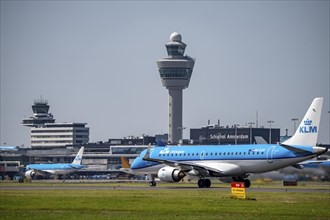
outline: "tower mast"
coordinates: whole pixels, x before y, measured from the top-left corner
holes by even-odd
[[[165,44],[167,51],[168,57],[158,60],[157,63],[162,83],[164,87],[169,90],[169,134],[168,139],[169,143],[173,144],[177,144],[182,138],[182,133],[183,127],[182,123],[183,101],[183,89],[188,88],[191,76],[193,71],[195,60],[188,56],[184,56],[186,44],[182,42],[182,37],[179,33],[175,32],[170,35],[170,42]]]

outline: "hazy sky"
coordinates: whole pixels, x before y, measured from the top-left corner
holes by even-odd
[[[329,11],[329,1],[165,1],[161,2],[140,1],[7,1],[1,0],[1,137],[0,144],[30,146],[30,132],[28,127],[21,126],[22,118],[32,116],[31,106],[34,100],[41,96],[49,102],[51,111],[58,122],[86,122],[90,128],[90,141],[106,141],[110,138],[119,138],[131,135],[138,136],[143,134],[152,135],[168,132],[168,91],[162,87],[156,61],[167,56],[165,46],[172,32],[179,32],[187,45],[186,54],[197,59],[189,88],[184,90],[183,125],[188,128],[184,133],[185,138],[189,137],[189,129],[206,125],[209,118],[214,125],[220,119],[222,125],[244,124],[256,121],[256,110],[259,114],[259,126],[269,127],[268,120],[276,121],[271,127],[280,128],[283,135],[288,128],[291,136],[293,128],[292,118],[296,117],[302,119],[314,97],[324,96],[324,103],[320,129],[319,143],[329,143]]]

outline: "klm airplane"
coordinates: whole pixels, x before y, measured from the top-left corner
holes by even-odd
[[[64,175],[75,172],[76,171],[83,168],[85,166],[81,165],[82,157],[84,151],[84,147],[81,147],[78,153],[72,163],[68,163],[50,164],[30,164],[26,166],[26,169],[25,176],[27,179],[31,179],[36,176],[44,176],[48,174],[52,174],[56,176],[60,175]]]
[[[327,148],[319,147],[316,146],[319,129],[323,98],[315,98],[309,108],[294,135],[289,139],[280,144],[231,145],[205,146],[175,146],[153,147],[145,150],[135,159],[131,165],[131,170],[137,173],[151,176],[152,180],[149,186],[156,186],[155,177],[158,177],[161,181],[170,182],[177,182],[187,175],[197,176],[199,178],[198,185],[201,188],[207,188],[211,186],[211,181],[207,177],[217,177],[222,181],[228,182],[233,181],[240,181],[244,182],[246,187],[250,187],[250,182],[247,178],[250,174],[267,172],[287,167],[312,158],[327,152]]]

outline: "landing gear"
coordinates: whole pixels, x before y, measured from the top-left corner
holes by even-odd
[[[246,188],[249,188],[251,184],[250,180],[248,179],[244,179],[244,183]]]
[[[250,180],[243,177],[233,177],[233,179],[232,177],[233,181],[242,182],[244,182],[245,188],[249,188],[251,185],[251,184]],[[247,177],[246,175],[245,177]]]
[[[201,188],[209,188],[211,186],[211,182],[210,179],[199,179],[198,182],[198,187]]]
[[[151,187],[155,187],[156,185],[156,181],[153,180],[149,182],[149,186]]]

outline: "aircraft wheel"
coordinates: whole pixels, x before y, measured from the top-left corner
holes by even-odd
[[[154,181],[150,181],[149,184],[150,187],[155,187],[156,186],[156,182]]]
[[[210,179],[205,179],[205,188],[210,188],[211,184],[211,183]]]
[[[211,186],[211,182],[210,179],[199,179],[198,182],[198,187],[201,188],[209,188]]]
[[[205,188],[205,180],[203,179],[199,179],[198,182],[198,187],[201,188]]]
[[[244,183],[246,188],[249,188],[251,184],[250,180],[248,179],[244,179]]]

